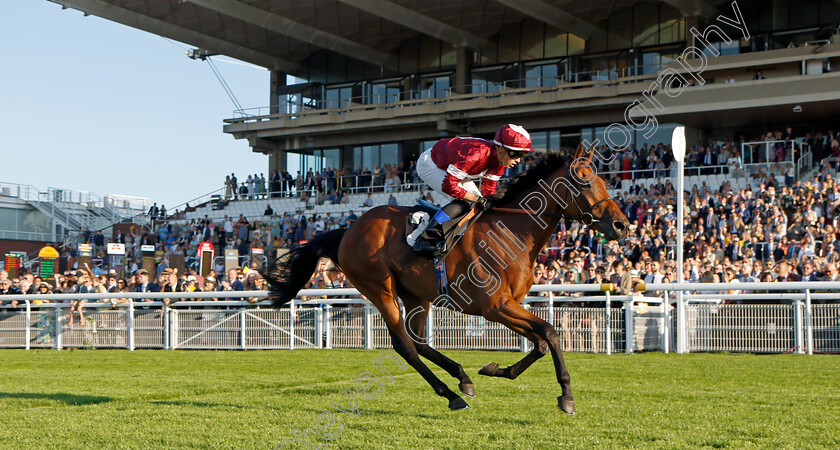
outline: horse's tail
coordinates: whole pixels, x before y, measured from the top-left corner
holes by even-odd
[[[326,232],[314,238],[307,243],[285,254],[278,259],[270,260],[267,269],[259,271],[270,287],[268,296],[275,308],[279,308],[293,299],[296,295],[305,285],[315,270],[320,257],[329,257],[336,265],[340,265],[337,257],[339,245],[346,229],[339,229]]]

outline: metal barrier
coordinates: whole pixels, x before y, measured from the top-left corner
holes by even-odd
[[[840,289],[840,283],[814,282],[807,283],[675,284],[640,284],[640,290],[662,291],[665,297],[614,296],[608,291],[612,285],[534,285],[531,290],[545,296],[529,296],[522,302],[527,309],[555,326],[561,337],[563,351],[602,353],[647,351],[680,352],[715,351],[770,353],[840,352],[840,303],[811,304],[815,301],[840,301],[840,293],[811,293],[813,289],[830,290]],[[69,326],[69,303],[42,303],[24,295],[4,296],[4,300],[18,299],[25,306],[15,309],[0,307],[0,348],[54,348],[267,349],[324,348],[391,348],[390,335],[378,311],[354,289],[301,290],[301,296],[333,296],[293,302],[277,311],[264,301],[195,301],[204,298],[264,298],[265,291],[168,293],[119,293],[130,301],[114,306],[109,302],[88,304],[83,325]],[[444,308],[432,307],[427,320],[430,344],[440,349],[530,351],[532,344],[501,325]],[[798,293],[731,294],[683,294],[687,291],[721,291],[735,287],[739,290],[802,290]],[[115,294],[58,294],[38,297],[58,301],[73,299],[109,299]],[[558,293],[584,291],[598,295],[579,297],[559,297]],[[161,301],[134,301],[185,298],[166,307]]]

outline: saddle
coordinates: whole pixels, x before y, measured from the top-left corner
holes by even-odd
[[[407,216],[406,229],[406,241],[409,246],[413,246],[415,242],[427,227],[431,219],[441,208],[422,199],[418,199],[418,203],[411,207]],[[436,259],[441,259],[445,258],[465,231],[480,217],[481,211],[477,208],[473,207],[468,213],[461,217],[455,226],[444,227],[444,236],[440,251],[434,255]]]

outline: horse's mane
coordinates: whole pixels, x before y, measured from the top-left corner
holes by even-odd
[[[540,162],[525,172],[516,175],[504,188],[500,188],[493,196],[489,197],[491,204],[495,206],[500,206],[508,203],[516,199],[525,193],[533,189],[539,180],[547,178],[559,168],[564,166],[568,162],[569,158],[565,153],[558,154],[549,154]]]

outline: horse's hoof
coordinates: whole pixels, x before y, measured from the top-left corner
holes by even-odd
[[[451,411],[461,410],[469,408],[468,404],[461,398],[457,397],[449,401],[449,407]]]
[[[472,398],[475,397],[475,389],[473,384],[471,383],[465,383],[461,382],[463,383],[459,383],[459,388],[461,392],[465,395]]]
[[[499,369],[498,363],[493,362],[487,364],[479,370],[479,374],[487,376],[497,376]]]
[[[564,412],[570,415],[576,415],[576,410],[575,406],[574,399],[570,398],[558,397],[558,408]]]

